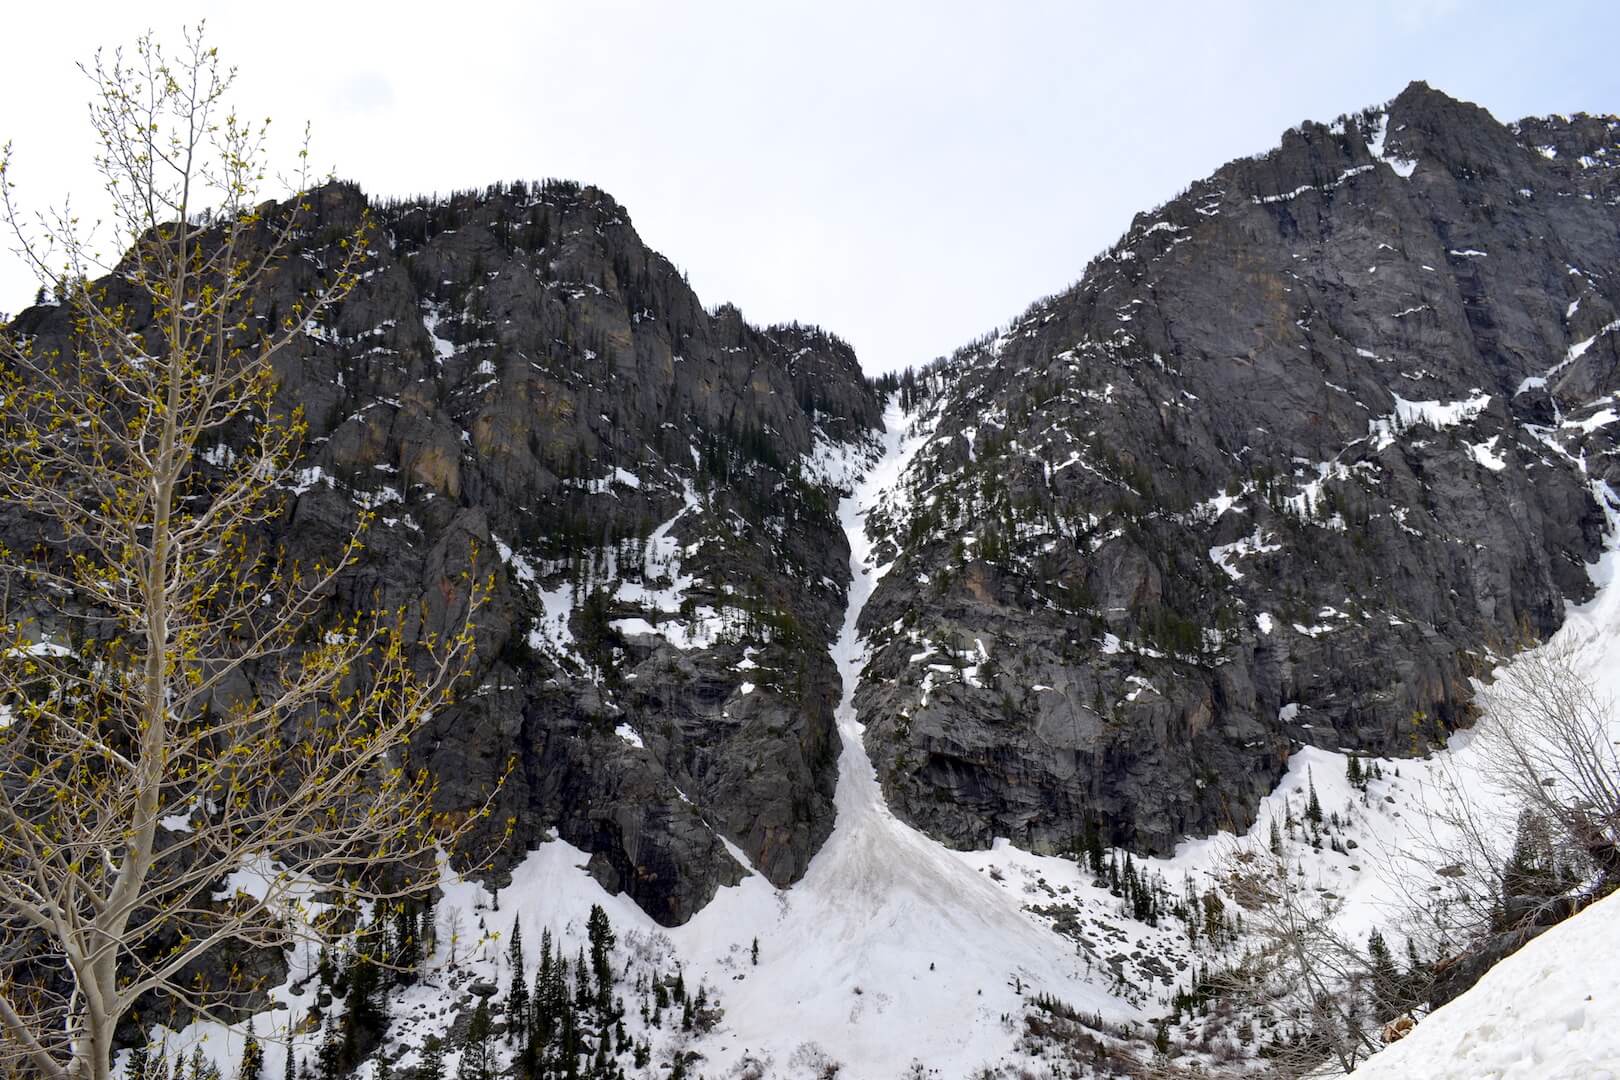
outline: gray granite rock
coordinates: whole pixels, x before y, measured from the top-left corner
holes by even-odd
[[[1041,849],[1063,849],[1094,826],[1110,841],[1164,853],[1182,836],[1247,825],[1298,744],[1396,754],[1420,753],[1472,719],[1472,677],[1562,623],[1566,603],[1587,597],[1604,524],[1594,479],[1616,479],[1615,427],[1579,424],[1615,404],[1620,346],[1620,121],[1583,117],[1505,124],[1417,83],[1386,108],[1291,130],[1271,154],[1233,162],[1134,223],[1124,239],[1093,261],[1078,284],[906,383],[934,431],[911,471],[912,509],[875,523],[895,561],[861,620],[877,644],[857,699],[889,803],[928,833],[957,846],[985,846],[997,835]]]
[[[280,405],[301,408],[309,423],[302,475],[266,538],[302,562],[333,554],[364,506],[377,512],[361,562],[338,583],[329,616],[378,604],[410,606],[425,637],[451,627],[466,604],[466,574],[495,576],[494,598],[478,616],[476,666],[458,704],[435,718],[412,752],[435,773],[446,810],[478,806],[511,767],[487,828],[470,839],[469,851],[493,854],[497,876],[540,840],[555,834],[587,851],[590,871],[664,922],[679,923],[748,871],[724,846],[729,840],[777,886],[794,882],[832,826],[837,746],[831,716],[839,685],[827,648],[841,622],[849,552],[834,512],[840,491],[806,465],[818,443],[860,443],[881,425],[879,402],[849,347],[828,333],[800,325],[754,328],[732,307],[706,311],[675,266],[640,242],[624,210],[600,190],[558,183],[501,186],[442,199],[376,204],[348,183],[319,188],[301,242],[256,298],[256,310],[276,320],[323,277],[336,241],[370,212],[377,226],[362,282],[278,363]],[[15,325],[44,348],[65,340],[63,312],[45,306],[22,313]],[[704,608],[718,613],[690,640]]]

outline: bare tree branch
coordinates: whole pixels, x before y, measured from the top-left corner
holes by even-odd
[[[0,209],[69,317],[68,346],[53,350],[14,336],[0,337],[0,492],[40,539],[0,556],[0,1028],[0,1070],[20,1066],[56,1080],[109,1080],[117,1024],[144,998],[227,1022],[247,987],[201,988],[187,979],[196,965],[230,945],[278,949],[328,931],[298,914],[302,897],[315,887],[345,903],[412,896],[435,886],[440,849],[467,831],[489,803],[453,820],[436,814],[432,778],[407,764],[411,735],[449,700],[470,662],[473,622],[492,585],[471,575],[451,588],[457,600],[440,629],[411,606],[334,617],[328,605],[338,580],[363,552],[367,513],[326,561],[301,567],[267,544],[265,527],[280,518],[304,427],[301,415],[277,413],[274,362],[356,285],[371,222],[332,242],[324,285],[302,296],[279,326],[254,313],[256,293],[286,279],[289,252],[308,234],[315,210],[302,194],[276,207],[263,199],[265,126],[245,123],[228,106],[233,77],[197,29],[173,59],[150,39],[88,65],[100,168],[113,209],[115,259],[100,257],[68,211],[45,217],[42,235],[29,229],[0,167]],[[201,440],[231,431],[231,447],[215,455]],[[245,873],[255,888],[227,887]]]

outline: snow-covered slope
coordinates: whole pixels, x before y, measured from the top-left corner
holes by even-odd
[[[953,852],[898,820],[884,803],[851,697],[868,650],[856,629],[863,605],[884,573],[863,524],[870,512],[905,497],[900,478],[932,433],[930,419],[889,410],[881,442],[822,449],[820,466],[854,481],[839,513],[851,547],[852,586],[835,654],[845,688],[836,714],[842,743],[835,829],[800,882],[783,891],[752,873],[680,927],[664,930],[623,895],[610,895],[584,870],[588,854],[557,839],[531,852],[497,894],[477,882],[449,879],[436,913],[440,939],[423,980],[392,995],[384,1048],[396,1076],[415,1065],[428,1036],[445,1036],[470,1007],[475,982],[509,986],[505,943],[521,928],[532,978],[541,931],[551,930],[564,957],[584,945],[586,913],[600,904],[619,933],[613,963],[624,979],[629,1037],[652,1046],[651,1066],[627,1075],[660,1076],[676,1054],[696,1052],[698,1076],[814,1077],[835,1061],[849,1080],[976,1075],[986,1065],[1005,1075],[1066,1075],[1050,1047],[1028,1037],[1030,1017],[1049,1018],[1054,999],[1122,1053],[1150,1057],[1151,1022],[1170,1013],[1172,994],[1191,988],[1197,967],[1220,967],[1244,948],[1244,939],[1194,941],[1173,916],[1148,927],[1073,860],[1035,855],[999,841],[987,851]],[[1431,827],[1425,809],[1447,800],[1456,783],[1484,793],[1477,733],[1465,733],[1427,760],[1381,760],[1382,777],[1358,788],[1346,778],[1347,755],[1302,748],[1248,834],[1185,841],[1171,858],[1137,860],[1138,874],[1161,877],[1173,896],[1221,889],[1221,863],[1237,846],[1268,847],[1271,823],[1301,818],[1309,787],[1339,824],[1325,826],[1321,845],[1287,830],[1280,845],[1305,887],[1338,898],[1337,926],[1354,940],[1390,923],[1403,894],[1396,879],[1424,868],[1407,857]],[[1419,1025],[1411,1041],[1375,1058],[1369,1076],[1492,1075],[1483,1064],[1494,1060],[1568,1061],[1573,1072],[1503,1072],[1502,1076],[1581,1076],[1579,1052],[1613,1054],[1620,1036],[1594,1034],[1595,1019],[1614,1007],[1620,960],[1620,906],[1611,900],[1533,944],[1512,967]],[[1600,593],[1571,613],[1556,642],[1579,647],[1583,665],[1605,694],[1620,691],[1620,558],[1612,549],[1592,571]],[[651,1025],[638,1014],[633,986],[678,966],[693,990],[701,985],[725,1013],[709,1033]],[[317,996],[308,979],[315,957],[299,954],[289,984],[270,993],[277,1006],[255,1018],[258,1034],[273,1039],[303,1017]],[[1223,1027],[1191,1014],[1170,1035],[1204,1049],[1176,1053],[1184,1065],[1252,1054],[1229,1016]],[[183,1051],[199,1038],[229,1076],[241,1038],[209,1024],[167,1038],[171,1051]],[[1398,1064],[1438,1043],[1471,1047],[1478,1067],[1448,1074]],[[1513,989],[1534,977],[1557,982],[1557,990],[1515,1003]],[[299,1060],[314,1058],[321,1034],[307,1025],[295,1038]],[[280,1076],[283,1050],[266,1046],[266,1076]],[[1550,975],[1566,963],[1585,967],[1579,974]],[[454,1039],[446,1063],[455,1075]],[[1487,711],[1480,729],[1501,719]]]
[[[851,699],[865,653],[856,628],[863,603],[887,567],[875,566],[863,522],[870,509],[895,496],[894,485],[926,433],[910,429],[905,414],[891,408],[881,455],[839,509],[852,549],[849,609],[835,651],[845,687],[837,715],[842,745],[835,830],[802,881],[786,892],[775,892],[757,875],[723,894],[687,925],[669,933],[691,966],[720,979],[737,944],[759,938],[761,963],[724,996],[726,1038],[710,1054],[721,1075],[746,1052],[784,1065],[801,1044],[816,1043],[856,1077],[897,1076],[915,1058],[951,1077],[1002,1057],[1012,1040],[1003,1018],[1019,1013],[1022,989],[1041,987],[1087,1009],[1132,1016],[1136,1012],[1087,979],[1083,963],[980,867],[898,821],[884,804]]]
[[[1611,896],[1543,934],[1489,971],[1473,988],[1423,1020],[1408,1037],[1388,1047],[1352,1074],[1356,1080],[1479,1080],[1613,1080],[1620,1075],[1620,961],[1620,897]]]

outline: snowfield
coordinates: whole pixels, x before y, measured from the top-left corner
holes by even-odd
[[[1354,1080],[1617,1080],[1620,1073],[1620,951],[1620,895],[1612,895],[1549,930],[1492,968],[1473,988],[1424,1019],[1409,1036],[1383,1050],[1351,1074]]]
[[[1014,1029],[1002,1018],[1020,1014],[1023,989],[1044,988],[1081,1007],[1124,1019],[1138,1013],[1091,980],[1072,948],[1023,911],[1021,899],[996,885],[975,855],[952,852],[896,819],[885,806],[851,700],[865,653],[855,627],[863,606],[886,567],[873,566],[863,518],[887,498],[927,432],[908,432],[906,415],[889,410],[881,455],[839,507],[851,548],[852,585],[844,625],[833,651],[845,684],[836,716],[842,743],[834,831],[799,884],[780,893],[755,874],[736,889],[726,889],[687,925],[667,932],[690,967],[719,982],[730,977],[728,959],[757,936],[760,964],[723,995],[723,1034],[702,1071],[724,1076],[746,1052],[784,1067],[802,1044],[816,1043],[855,1077],[898,1077],[915,1058],[951,1077],[1006,1057]]]

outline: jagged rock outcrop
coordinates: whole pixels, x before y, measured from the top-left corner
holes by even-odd
[[[597,189],[557,182],[505,185],[443,199],[372,205],[354,185],[332,184],[312,193],[313,220],[257,298],[255,311],[276,321],[328,273],[339,240],[370,214],[376,225],[362,281],[278,362],[280,403],[301,408],[310,426],[303,463],[270,539],[304,562],[336,552],[363,507],[376,513],[361,563],[338,586],[335,609],[420,605],[423,633],[442,631],[465,602],[464,571],[495,575],[494,598],[477,618],[477,666],[458,705],[435,719],[414,751],[436,773],[446,809],[478,805],[512,764],[488,830],[470,843],[480,853],[494,847],[508,818],[515,832],[494,856],[500,868],[552,832],[590,852],[592,873],[663,921],[681,922],[747,870],[726,848],[728,841],[777,886],[795,881],[832,826],[837,743],[831,717],[840,684],[827,649],[842,619],[848,552],[835,512],[839,491],[823,469],[829,448],[861,442],[882,424],[878,401],[847,344],[812,327],[751,327],[733,307],[706,311],[677,268],[641,243],[622,208]],[[13,327],[43,350],[62,344],[69,329],[61,308],[24,311]]]
[[[1605,523],[1596,499],[1620,482],[1612,422],[1620,383],[1620,120],[1554,117],[1507,126],[1418,82],[1388,106],[1289,131],[1275,152],[1233,162],[1135,223],[1070,290],[1037,303],[1007,329],[906,380],[933,434],[908,474],[909,508],[878,523],[896,560],[862,617],[876,645],[857,700],[888,801],[907,819],[953,845],[982,846],[998,835],[1042,849],[1065,847],[1096,827],[1105,839],[1163,853],[1181,836],[1247,824],[1295,744],[1417,753],[1470,720],[1471,680],[1525,640],[1558,627],[1568,601],[1584,599]]]

